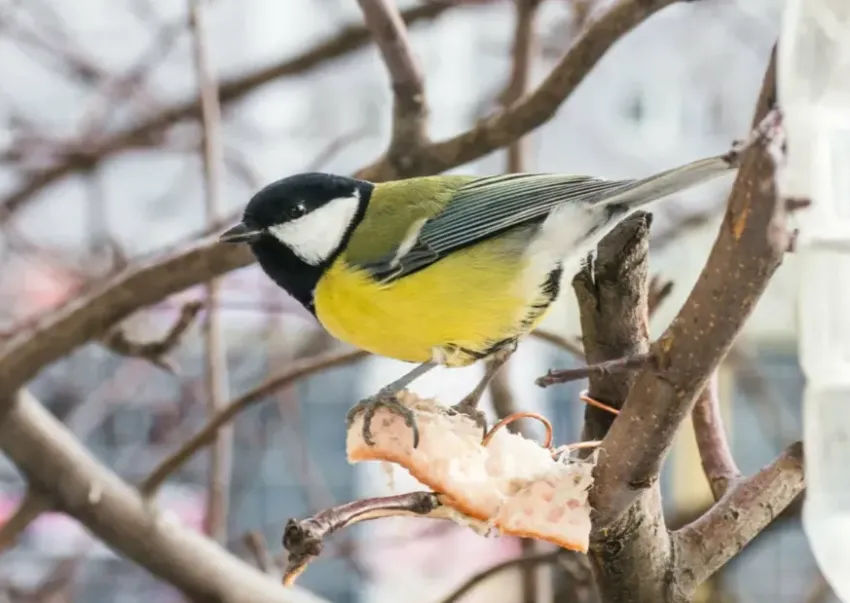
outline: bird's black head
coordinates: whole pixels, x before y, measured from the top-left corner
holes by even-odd
[[[362,218],[368,203],[373,187],[371,183],[346,177],[321,173],[304,173],[281,179],[266,186],[250,199],[244,211],[242,221],[221,234],[220,241],[233,243],[247,242],[266,274],[312,311],[313,290],[322,273],[344,248],[353,230]]]

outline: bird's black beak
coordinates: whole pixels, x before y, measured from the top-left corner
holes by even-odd
[[[226,243],[245,243],[254,241],[262,234],[262,230],[252,229],[241,222],[228,229],[219,236],[219,241]]]

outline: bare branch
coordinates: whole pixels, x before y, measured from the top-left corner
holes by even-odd
[[[557,550],[523,556],[501,562],[474,575],[456,589],[439,603],[456,603],[475,588],[488,579],[504,571],[515,568],[531,569],[540,565],[553,564],[573,553],[562,548]]]
[[[178,346],[204,306],[199,300],[186,303],[182,306],[178,318],[161,339],[147,342],[139,342],[131,341],[121,327],[111,330],[103,339],[103,344],[116,354],[128,357],[145,359],[154,365],[170,373],[176,373],[175,367],[165,356]]]
[[[768,226],[776,208],[772,159],[761,147],[753,147],[745,152],[729,202],[729,207],[706,265],[679,315],[653,347],[658,363],[643,370],[631,390],[625,409],[611,427],[602,447],[605,452],[597,465],[596,483],[590,499],[598,513],[596,524],[600,529],[620,517],[644,490],[657,482],[661,466],[681,422],[690,412],[696,397],[725,355],[783,257],[785,250],[773,245],[768,236]],[[773,57],[765,78],[753,125],[757,126],[768,112],[775,91],[774,62]]]
[[[716,370],[698,398],[692,412],[692,418],[699,452],[703,468],[715,499],[719,500],[729,487],[740,478],[741,474],[734,460],[727,439],[720,409],[718,394],[717,374]]]
[[[218,98],[218,87],[208,53],[208,46],[205,22],[205,0],[190,0],[190,27],[192,34],[192,46],[202,114],[202,150],[205,195],[206,223],[210,228],[221,218],[221,173],[223,165],[223,149],[221,141],[221,110]],[[207,304],[208,310],[204,327],[206,388],[208,413],[212,418],[224,406],[229,395],[229,384],[225,343],[219,305],[220,281],[211,278],[206,285]],[[227,538],[227,514],[229,498],[232,448],[232,430],[227,426],[222,426],[214,435],[210,459],[207,510],[205,517],[207,533],[220,542],[225,542]]]
[[[445,510],[438,494],[431,492],[420,491],[410,493],[385,497],[363,499],[327,509],[303,520],[290,519],[285,527],[282,544],[289,555],[283,578],[285,585],[292,585],[311,561],[322,553],[324,539],[339,530],[357,523],[386,517],[401,516],[436,517],[445,519],[451,515]]]
[[[537,89],[509,107],[484,120],[470,130],[453,138],[430,145],[418,154],[416,163],[401,171],[384,157],[356,174],[363,179],[375,181],[437,173],[470,162],[507,145],[550,120],[559,107],[616,41],[654,13],[675,2],[675,0],[619,0],[606,14],[587,27],[566,54]]]
[[[631,370],[642,367],[652,360],[652,353],[646,352],[627,357],[605,361],[574,369],[549,370],[546,375],[540,377],[535,381],[536,385],[544,388],[552,385],[575,381],[586,378],[592,375],[597,376],[603,376]]]
[[[515,0],[516,15],[512,53],[512,64],[510,78],[502,96],[503,106],[509,106],[519,101],[528,92],[533,59],[536,53],[535,35],[534,28],[535,19],[540,0]],[[527,171],[526,164],[528,160],[529,148],[526,140],[520,137],[508,146],[507,153],[508,172],[515,173]]]
[[[15,511],[0,527],[0,554],[16,545],[18,539],[31,524],[36,519],[44,512],[50,508],[44,497],[29,489]]]
[[[138,487],[145,496],[151,496],[166,479],[200,450],[214,441],[215,435],[222,426],[227,424],[242,411],[255,403],[260,401],[274,391],[292,384],[298,380],[329,368],[344,365],[368,356],[368,352],[356,351],[332,352],[302,359],[295,362],[285,371],[267,380],[221,409],[192,437],[182,444],[181,448],[164,460]]]
[[[657,275],[652,277],[649,284],[648,303],[648,313],[650,320],[654,316],[658,308],[669,296],[672,293],[674,285],[672,281],[664,281]]]
[[[383,60],[389,73],[394,101],[392,138],[387,154],[387,161],[399,164],[399,169],[406,169],[411,160],[409,155],[416,152],[424,146],[427,138],[426,125],[428,114],[422,70],[410,44],[404,23],[393,0],[358,0],[366,23],[381,53]]]
[[[34,487],[53,501],[57,509],[73,517],[107,545],[180,590],[191,600],[224,603],[321,603],[321,599],[299,588],[283,589],[269,577],[236,558],[202,535],[158,512],[154,506],[146,504],[136,491],[94,459],[71,432],[47,411],[28,393],[24,391],[18,395],[10,413],[0,427],[0,448],[16,464]]]
[[[73,300],[61,308],[40,318],[30,331],[18,333],[4,345],[0,354],[0,424],[15,391],[30,380],[46,365],[57,360],[84,343],[100,337],[112,326],[139,309],[158,301],[167,295],[185,289],[209,278],[249,264],[253,261],[250,251],[242,246],[229,246],[206,240],[191,245],[183,251],[158,257],[123,271],[88,294]]]
[[[538,329],[532,332],[532,336],[536,338],[549,343],[571,354],[578,359],[584,360],[585,356],[584,351],[580,342],[576,340],[566,338],[559,335],[543,329]]]
[[[729,490],[722,499],[700,518],[674,533],[674,541],[679,549],[684,589],[689,593],[732,558],[757,535],[803,491],[805,485],[803,471],[803,445],[798,442],[789,447],[772,463],[753,476],[740,482]]]
[[[253,557],[258,568],[264,573],[271,573],[275,564],[267,546],[266,541],[262,533],[255,531],[251,531],[244,535],[244,542],[246,547]]]
[[[193,98],[167,107],[127,128],[116,132],[98,141],[95,147],[68,154],[57,164],[34,172],[17,188],[0,201],[0,226],[4,223],[31,198],[48,186],[73,173],[86,169],[91,169],[99,163],[114,154],[141,144],[145,145],[160,136],[165,129],[181,121],[200,118],[200,110],[197,100]],[[238,101],[262,86],[279,79],[297,76],[365,47],[370,41],[369,29],[361,25],[349,25],[335,35],[294,57],[236,76],[221,83],[219,90],[220,102],[225,105]],[[401,12],[402,19],[409,25],[434,19],[452,7],[452,2],[430,2]]]

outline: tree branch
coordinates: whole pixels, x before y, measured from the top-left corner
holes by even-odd
[[[31,484],[50,498],[58,509],[80,521],[89,531],[115,550],[177,588],[194,601],[210,603],[322,603],[321,599],[301,589],[285,589],[255,569],[231,555],[210,540],[180,523],[169,519],[144,502],[137,492],[92,457],[72,434],[36,401],[29,393],[22,391],[17,397],[5,422],[0,425],[0,444],[4,453],[19,467]]]
[[[23,184],[0,201],[0,226],[4,223],[31,198],[48,186],[73,173],[94,167],[111,156],[139,145],[146,145],[161,136],[163,131],[181,121],[200,118],[200,108],[195,97],[167,107],[127,128],[116,132],[98,141],[84,152],[68,153],[56,164],[30,174]],[[238,101],[264,85],[283,78],[298,76],[365,47],[370,42],[370,31],[362,25],[349,25],[335,35],[294,57],[243,74],[221,82],[219,93],[220,102],[225,105]],[[453,2],[428,2],[420,6],[403,11],[400,16],[408,26],[436,18],[452,7]]]
[[[292,585],[310,562],[322,553],[324,539],[339,530],[357,523],[388,517],[411,516],[447,519],[453,513],[444,508],[439,494],[426,491],[418,491],[394,496],[368,498],[347,503],[324,510],[303,520],[290,519],[285,528],[283,538],[283,546],[289,555],[283,579],[285,585]]]
[[[417,152],[425,145],[427,136],[426,128],[428,114],[422,69],[411,47],[405,25],[393,0],[358,0],[367,26],[379,48],[384,63],[389,73],[394,102],[392,136],[386,159],[403,170],[412,163],[411,154]]]
[[[695,398],[726,353],[781,261],[785,250],[772,244],[768,236],[768,226],[776,209],[776,197],[773,184],[773,161],[761,147],[752,147],[745,152],[729,202],[729,206],[709,258],[687,301],[672,324],[652,347],[658,363],[644,369],[636,380],[621,414],[605,438],[602,448],[605,452],[597,466],[596,487],[591,494],[592,504],[599,514],[596,526],[603,528],[623,514],[644,490],[657,482],[661,466],[681,422],[691,411]],[[772,105],[775,91],[774,62],[773,57],[763,85],[753,125],[759,124]]]
[[[625,34],[656,12],[671,4],[677,0],[620,0],[594,23],[590,24],[538,88],[509,107],[486,119],[470,130],[453,138],[430,145],[418,154],[417,161],[402,171],[384,158],[357,172],[358,177],[376,181],[438,173],[477,159],[507,145],[550,120],[559,107],[610,48]]]
[[[616,228],[599,243],[595,262],[586,264],[572,282],[579,304],[583,340],[588,362],[594,365],[621,358],[645,357],[648,350],[648,257],[651,214],[640,212]],[[668,589],[675,588],[666,577],[672,564],[670,541],[661,510],[660,490],[657,485],[644,491],[619,521],[598,526],[595,505],[589,557],[601,601],[608,603],[678,600],[668,596]],[[590,372],[589,397],[620,410],[637,376],[636,371]],[[601,440],[615,419],[613,414],[589,405],[586,409],[582,440]],[[601,488],[596,479],[590,494],[590,501],[605,493],[596,492]]]
[[[272,377],[219,410],[195,435],[182,444],[180,448],[162,462],[139,486],[140,491],[147,497],[152,496],[163,482],[199,451],[213,442],[219,429],[234,419],[240,412],[264,398],[276,390],[287,386],[301,379],[327,369],[347,364],[368,356],[367,352],[356,350],[342,352],[336,351],[309,357],[293,362],[287,370]]]
[[[209,228],[218,222],[221,215],[221,172],[223,164],[223,152],[221,140],[221,111],[218,95],[218,86],[208,55],[204,0],[190,0],[190,27],[192,34],[192,45],[202,118],[202,155],[206,221]],[[208,413],[213,418],[229,397],[229,382],[225,342],[219,304],[220,280],[212,278],[206,284],[207,313],[204,325],[205,379]],[[205,520],[207,533],[220,542],[227,542],[227,513],[229,505],[230,478],[232,462],[232,430],[226,426],[217,430],[213,440],[209,468],[209,480]]]
[[[732,455],[728,442],[722,418],[718,396],[717,374],[716,370],[699,396],[692,411],[692,417],[701,463],[715,499],[719,500],[729,487],[739,479],[741,475]]]
[[[544,388],[556,384],[566,383],[583,379],[592,375],[597,376],[603,376],[635,369],[643,366],[652,360],[651,353],[641,353],[634,356],[615,359],[601,362],[573,369],[549,370],[546,375],[540,377],[535,381],[536,385]]]
[[[163,337],[158,340],[143,342],[131,341],[124,330],[120,326],[110,331],[103,339],[104,345],[116,354],[127,357],[144,359],[167,372],[176,373],[175,367],[165,356],[178,346],[204,306],[200,301],[187,302],[182,306],[178,318]]]
[[[563,549],[521,556],[501,562],[474,575],[443,599],[439,603],[456,603],[484,581],[502,572],[513,568],[532,569],[540,565],[552,564],[573,553]]]
[[[48,510],[50,506],[42,495],[38,494],[30,488],[19,504],[14,513],[0,527],[0,554],[16,545],[18,539],[32,523],[36,519],[44,512]]]
[[[674,541],[680,553],[680,564],[683,586],[687,592],[693,592],[699,584],[709,577],[733,557],[756,536],[802,492],[805,486],[803,470],[803,446],[799,442],[790,446],[772,463],[753,476],[740,482],[729,490],[724,497],[700,518],[674,533]]]

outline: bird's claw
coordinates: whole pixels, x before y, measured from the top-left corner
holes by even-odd
[[[419,431],[413,411],[399,402],[394,392],[380,392],[375,395],[360,401],[350,409],[347,415],[347,425],[350,427],[359,413],[364,412],[362,432],[362,436],[367,445],[374,446],[371,428],[371,424],[378,409],[383,408],[402,417],[406,425],[411,429],[413,438],[413,448],[417,448],[419,443]]]
[[[488,433],[488,425],[486,420],[485,413],[477,408],[478,401],[472,397],[468,396],[456,404],[448,408],[449,414],[462,414],[473,420],[477,426],[481,427],[483,432],[483,438]]]

